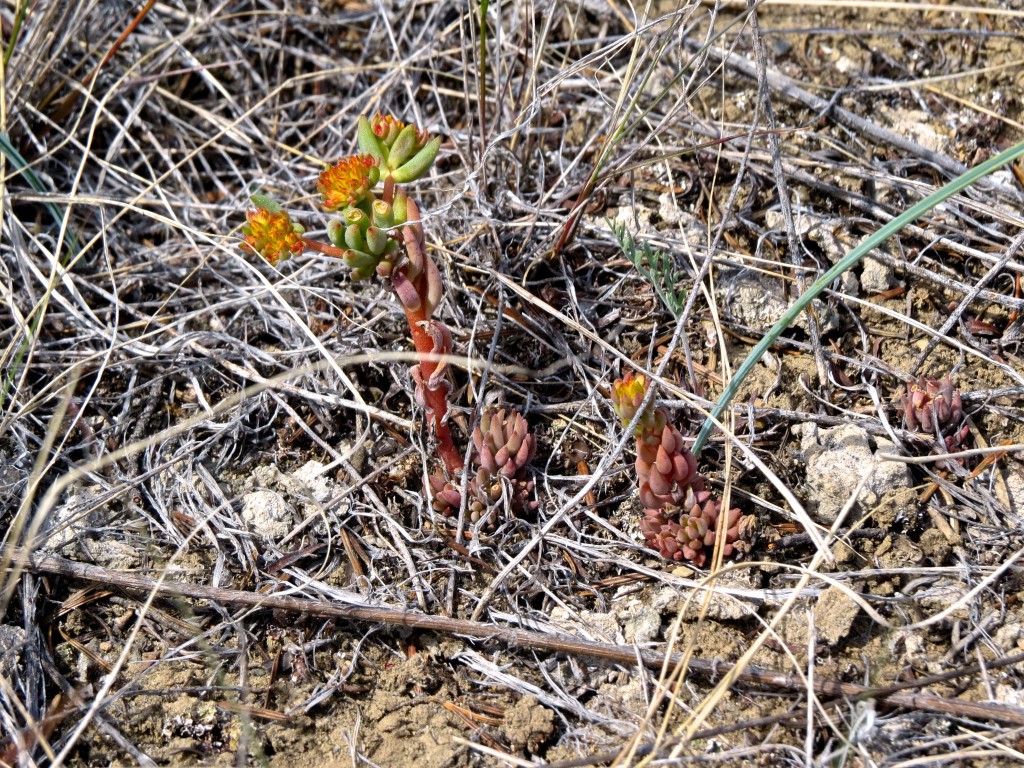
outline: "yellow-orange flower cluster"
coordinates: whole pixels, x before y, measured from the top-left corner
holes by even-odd
[[[647,392],[648,384],[645,376],[628,371],[623,378],[615,381],[612,386],[611,399],[614,410],[621,420],[623,426],[627,426],[632,420],[640,407]]]
[[[325,210],[330,212],[339,210],[347,206],[355,206],[366,198],[379,179],[378,161],[369,154],[362,154],[343,159],[320,174],[317,184],[318,189],[323,197],[322,204]]]
[[[247,223],[242,229],[245,240],[244,249],[261,256],[274,266],[280,261],[286,259],[293,254],[300,254],[305,248],[301,232],[292,222],[288,213],[282,210],[273,210],[259,206],[247,212]]]

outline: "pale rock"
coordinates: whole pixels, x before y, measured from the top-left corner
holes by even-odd
[[[717,284],[729,315],[743,325],[756,330],[768,330],[780,319],[792,303],[784,298],[783,283],[777,278],[751,270],[724,270]],[[840,330],[840,320],[837,313],[826,303],[816,299],[812,304],[818,319],[819,330],[824,333]],[[790,326],[807,330],[807,313],[803,311]]]
[[[861,289],[867,294],[880,294],[890,289],[894,284],[894,271],[889,265],[875,258],[867,256],[862,261],[862,267],[860,279]]]
[[[936,153],[945,154],[947,150],[947,146],[952,130],[947,130],[946,136],[935,129],[939,126],[943,126],[941,122],[932,119],[930,115],[920,110],[902,109],[891,109],[881,102],[876,114],[883,122],[888,121],[891,128],[896,132],[915,142],[926,149]]]
[[[124,541],[105,538],[89,539],[83,548],[87,553],[91,562],[96,565],[108,568],[117,571],[125,571],[135,569],[141,564],[140,549]]]
[[[696,620],[704,609],[704,602],[707,601],[705,618],[717,621],[732,621],[748,618],[756,611],[749,603],[741,598],[723,591],[730,588],[740,590],[755,590],[758,586],[757,579],[750,568],[738,568],[721,574],[709,585],[714,591],[709,595],[702,589],[696,589],[681,595],[677,588],[666,586],[654,599],[655,606],[664,605],[663,611],[669,613],[674,617],[680,611],[685,609],[685,620]]]
[[[325,473],[325,465],[321,462],[313,460],[306,463],[288,475],[283,475],[281,481],[281,489],[294,496],[310,498],[319,503],[325,502],[332,497],[334,483]]]
[[[1008,705],[1019,708],[1024,707],[1024,691],[1014,685],[998,684],[994,687],[995,701],[996,703]]]
[[[928,619],[948,611],[944,617],[947,621],[969,619],[970,603],[966,602],[958,606],[953,610],[949,610],[965,597],[969,590],[968,585],[960,579],[952,577],[941,577],[925,589],[913,595],[923,613],[922,619]]]
[[[873,439],[864,429],[852,424],[826,429],[809,423],[798,426],[801,436],[801,453],[806,465],[807,511],[819,522],[831,526],[861,479],[868,476],[857,505],[862,510],[876,507],[887,493],[900,491],[912,485],[912,475],[903,462],[884,461],[876,457],[878,453],[892,453],[896,451],[894,444],[882,438]]]
[[[1012,621],[1002,626],[995,632],[993,640],[994,644],[999,650],[1008,655],[1018,653],[1024,649],[1024,623],[1017,621]]]
[[[625,641],[616,618],[613,614],[588,611],[584,610],[571,613],[560,606],[555,606],[548,617],[553,625],[573,636],[605,643],[621,644]]]
[[[241,516],[251,531],[257,538],[268,541],[278,540],[289,532],[294,522],[292,508],[278,492],[264,489],[246,494],[242,499]]]
[[[1002,474],[1007,484],[1005,484],[1010,511],[1019,518],[1024,518],[1024,477],[1018,472],[1009,471]]]
[[[817,638],[830,646],[835,646],[848,637],[852,626],[860,611],[860,606],[847,593],[835,586],[831,586],[818,597],[813,612]],[[856,590],[856,586],[850,585]]]
[[[661,612],[655,609],[644,600],[636,597],[615,606],[614,614],[622,629],[622,634],[626,643],[641,645],[647,644],[656,640],[661,632]]]

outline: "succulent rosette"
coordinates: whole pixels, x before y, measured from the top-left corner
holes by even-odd
[[[422,177],[434,162],[441,144],[441,137],[430,138],[429,134],[390,116],[378,113],[370,120],[363,116],[358,119],[358,140],[361,151],[372,156],[379,162],[384,176],[389,176],[394,182],[407,183]]]
[[[522,469],[528,465],[534,456],[536,448],[535,438],[530,432],[526,421],[517,411],[501,409],[485,409],[472,437],[481,468],[493,476],[501,475],[507,478],[516,477]]]
[[[709,554],[713,552],[718,540],[719,517],[722,513],[720,500],[713,498],[708,491],[690,492],[683,508],[676,510],[646,510],[640,527],[646,544],[664,557],[676,561],[687,560],[699,567],[704,567]],[[756,518],[751,515],[744,516],[738,507],[728,511],[724,524],[725,541],[723,545],[723,556],[728,557],[737,552],[749,551],[756,529]],[[673,514],[678,514],[678,520],[674,519]]]
[[[483,522],[484,527],[493,528],[502,516],[519,514],[536,508],[537,504],[529,500],[535,485],[528,477],[527,468],[536,453],[536,441],[525,419],[517,411],[501,408],[495,409],[487,408],[481,415],[480,422],[473,432],[474,460],[478,468],[469,483],[467,505],[469,520],[473,523]],[[445,515],[451,515],[457,512],[461,503],[461,495],[457,486],[438,475],[429,477],[434,509]]]
[[[935,434],[958,428],[964,417],[961,394],[953,385],[951,378],[947,376],[941,379],[935,380],[926,379],[922,376],[916,380],[907,384],[906,392],[901,399],[907,429]]]
[[[900,398],[899,407],[902,412],[907,429],[926,433],[938,439],[940,451],[952,452],[960,448],[970,431],[965,419],[961,394],[948,375],[940,379],[927,379],[921,376],[906,385],[906,391]],[[952,470],[952,462],[943,462],[937,465],[941,469]]]

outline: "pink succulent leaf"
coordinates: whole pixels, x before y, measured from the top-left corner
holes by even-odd
[[[650,462],[644,460],[643,456],[638,456],[635,463],[635,470],[637,475],[642,483],[650,474],[652,469]]]
[[[502,472],[504,473],[509,463],[509,453],[507,445],[502,445],[497,451],[494,456],[495,463],[500,467]],[[513,465],[512,471],[508,476],[514,475],[516,469]]]
[[[671,476],[673,472],[673,457],[670,453],[666,451],[664,447],[659,446],[653,469],[658,473],[665,476]]]
[[[401,304],[407,309],[412,312],[418,312],[421,307],[421,300],[418,292],[413,284],[403,272],[400,270],[392,273],[391,280],[392,287]]]
[[[523,439],[520,444],[515,454],[514,460],[516,465],[520,467],[528,465],[532,460],[535,449],[535,441],[531,439],[529,440]]]
[[[500,470],[494,455],[490,447],[484,445],[478,449],[479,451],[479,462],[482,468],[487,470],[491,475],[495,474]]]
[[[505,412],[503,409],[496,412],[490,421],[490,428],[488,432],[492,445],[503,444],[505,440],[504,429]]]
[[[658,496],[666,496],[670,491],[672,486],[668,479],[666,479],[664,475],[652,470],[648,482],[648,487],[650,491]]]

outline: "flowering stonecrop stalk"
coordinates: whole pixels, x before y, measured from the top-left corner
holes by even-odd
[[[444,296],[441,274],[427,252],[419,207],[400,185],[421,178],[433,164],[442,140],[392,117],[378,114],[371,120],[360,116],[357,133],[360,153],[338,161],[320,174],[317,184],[325,211],[338,215],[327,226],[330,244],[308,238],[281,207],[265,196],[255,196],[243,230],[246,251],[259,254],[273,265],[308,248],[342,260],[351,270],[355,281],[378,276],[393,292],[403,307],[420,361],[411,371],[418,401],[425,407],[432,422],[440,456],[450,474],[462,469],[462,457],[453,440],[447,421],[449,384],[444,356],[452,352],[452,336],[446,327],[431,316]],[[383,189],[378,197],[374,190],[383,180]]]
[[[721,515],[721,503],[706,490],[704,478],[698,474],[696,459],[685,445],[683,435],[669,422],[667,410],[649,405],[641,414],[640,410],[647,395],[648,383],[644,375],[628,372],[623,378],[615,381],[611,389],[612,406],[625,428],[640,414],[633,432],[636,439],[636,468],[640,499],[644,507],[640,528],[646,544],[669,560],[688,560],[700,568],[705,564],[709,551],[713,551],[719,536],[724,536],[723,555],[729,556],[736,552],[749,552],[756,529],[756,518],[751,515],[744,516],[738,508],[730,509],[727,515]]]

